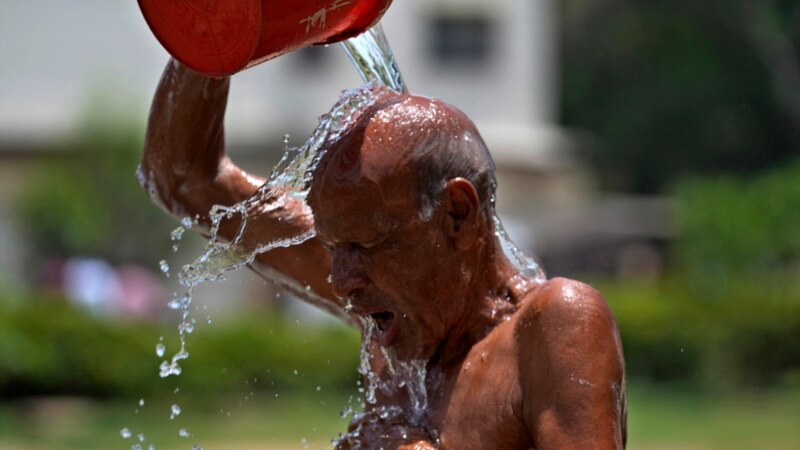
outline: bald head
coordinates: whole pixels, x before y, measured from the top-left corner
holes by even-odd
[[[361,115],[359,119],[326,144],[326,152],[315,172],[312,191],[321,189],[321,185],[332,183],[342,186],[364,179],[372,180],[377,186],[388,186],[391,191],[400,190],[406,198],[412,197],[422,218],[428,218],[438,206],[447,182],[459,176],[471,182],[478,194],[482,210],[488,215],[492,212],[495,183],[494,164],[486,146],[472,121],[456,108],[441,101],[425,97],[394,93],[387,89],[380,92],[378,100]]]

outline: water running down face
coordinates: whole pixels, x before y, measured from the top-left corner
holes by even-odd
[[[469,283],[477,263],[468,256],[477,237],[461,224],[466,213],[473,223],[480,210],[478,196],[472,184],[463,179],[441,180],[442,198],[432,211],[427,211],[418,194],[421,183],[420,156],[452,149],[453,142],[474,139],[478,132],[463,114],[441,102],[421,97],[403,96],[395,103],[378,107],[331,144],[315,172],[309,196],[309,203],[314,214],[318,237],[329,249],[333,258],[331,280],[334,295],[348,300],[353,314],[375,319],[378,329],[376,339],[383,347],[393,347],[400,358],[430,357],[466,312]]]

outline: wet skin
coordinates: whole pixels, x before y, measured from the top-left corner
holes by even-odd
[[[272,199],[284,202],[277,210],[258,213],[263,201],[255,202],[244,243],[250,245],[316,227],[317,237],[298,246],[274,250],[259,256],[258,263],[309,286],[318,294],[310,300],[348,320],[349,314],[374,317],[380,326],[372,346],[376,370],[385,377],[378,345],[390,348],[400,359],[427,359],[429,409],[426,424],[416,427],[399,421],[351,424],[360,427],[360,436],[343,442],[340,448],[435,448],[430,429],[439,431],[439,449],[552,449],[623,448],[625,437],[625,393],[622,351],[613,316],[599,293],[583,283],[559,278],[538,284],[522,276],[503,256],[475,187],[464,178],[445,179],[441,198],[429,216],[421,215],[416,190],[414,133],[428,132],[427,145],[442,146],[477,133],[468,118],[443,102],[406,95],[379,107],[331,146],[315,174],[309,198],[313,218],[299,204],[276,193]],[[254,195],[262,180],[240,171],[224,154],[222,124],[229,80],[211,80],[194,74],[175,63],[169,64],[153,101],[141,177],[154,200],[176,216],[199,214],[207,222],[207,212],[213,204],[232,204]],[[401,394],[379,397],[377,406],[398,405],[408,409],[408,399]],[[230,220],[219,232],[231,238],[237,224]]]

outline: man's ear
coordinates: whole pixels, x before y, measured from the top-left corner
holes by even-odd
[[[480,222],[480,203],[474,186],[466,179],[458,177],[448,181],[443,193],[442,207],[445,214],[444,221],[445,231],[451,238],[457,250],[467,250],[474,244],[478,237],[478,230]]]

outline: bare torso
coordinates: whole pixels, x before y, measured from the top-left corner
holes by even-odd
[[[521,417],[522,389],[519,379],[517,343],[514,338],[514,330],[518,325],[519,314],[514,314],[489,333],[485,338],[470,349],[463,362],[447,372],[441,388],[431,394],[431,420],[433,427],[439,431],[442,448],[463,449],[526,449],[532,446],[531,439]]]
[[[427,428],[437,431],[441,449],[485,449],[576,448],[622,448],[625,438],[625,404],[623,368],[616,329],[609,329],[609,322],[613,320],[605,303],[590,286],[570,280],[557,278],[537,286],[522,299],[516,312],[509,315],[453,363],[446,366],[434,363],[430,366],[427,383],[429,404]],[[405,449],[431,447],[389,447]],[[586,434],[573,432],[577,428]]]

